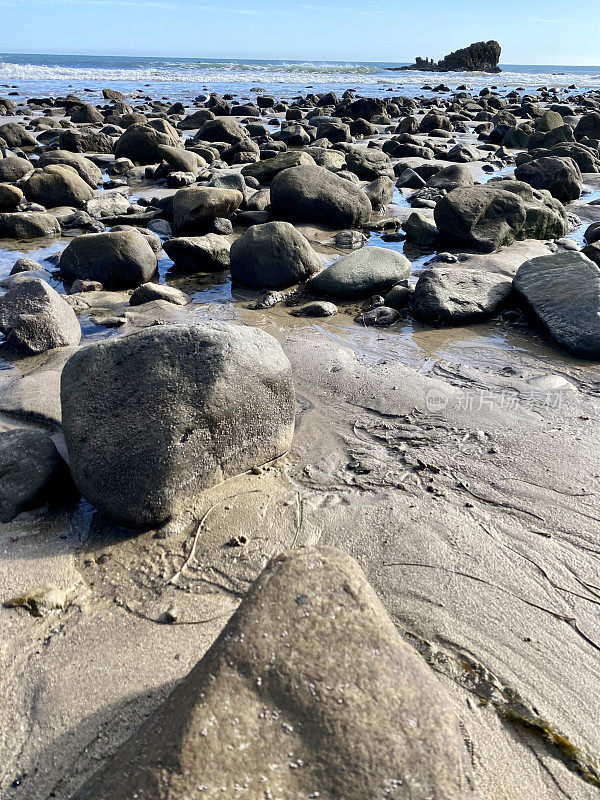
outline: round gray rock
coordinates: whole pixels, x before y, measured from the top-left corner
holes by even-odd
[[[222,323],[207,323],[199,325],[154,327],[81,349],[70,358],[62,372],[61,393],[63,427],[74,481],[85,498],[109,518],[132,529],[156,527],[182,512],[203,490],[230,477],[277,458],[289,449],[293,437],[295,405],[291,366],[276,340],[261,330]]]
[[[61,275],[71,281],[78,279],[99,281],[106,289],[115,289],[135,287],[148,282],[157,270],[157,258],[146,238],[134,228],[127,230],[85,235],[74,238],[63,252],[59,264]]]
[[[322,262],[305,237],[292,225],[286,222],[270,222],[265,224],[252,226],[231,245],[231,276],[234,281],[254,289],[266,288],[270,289],[281,288],[305,281],[322,268]]]
[[[384,291],[408,278],[411,268],[410,261],[403,255],[390,249],[377,247],[365,247],[339,259],[309,281],[309,290],[322,295],[342,299],[350,299]]]
[[[75,313],[69,304],[45,281],[38,278],[15,283],[0,300],[0,330],[5,336],[6,345],[30,354],[41,353],[53,348],[78,345],[81,339],[81,329]]]

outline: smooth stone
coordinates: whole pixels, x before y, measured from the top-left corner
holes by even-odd
[[[343,256],[309,281],[309,289],[314,293],[341,299],[351,299],[384,291],[408,278],[411,267],[410,261],[403,255],[390,249],[378,247],[365,247],[350,254]]]
[[[290,364],[276,340],[259,329],[212,322],[201,324],[155,326],[81,348],[66,364],[62,374],[61,393],[63,427],[73,479],[84,497],[108,518],[124,526],[144,529],[159,526],[188,509],[202,491],[238,474],[282,456],[291,445],[294,428],[295,403]]]
[[[600,359],[600,269],[585,254],[569,251],[560,251],[554,254],[532,259],[521,265],[513,281],[513,287],[518,296],[531,308],[557,343],[575,356],[596,360]]]
[[[173,287],[166,285],[151,283],[145,283],[135,289],[130,298],[130,305],[135,306],[156,300],[164,300],[171,303],[184,306],[190,302],[190,298],[183,292]]]
[[[228,269],[230,265],[230,242],[222,236],[210,232],[204,236],[194,237],[175,237],[164,242],[163,247],[168,256],[172,259],[178,271],[190,273],[203,272],[218,272]]]

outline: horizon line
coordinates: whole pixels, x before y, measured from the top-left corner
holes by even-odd
[[[342,59],[296,58],[249,58],[234,56],[221,56],[217,57],[201,56],[189,56],[158,54],[120,54],[48,52],[25,52],[13,50],[0,50],[0,55],[41,56],[62,56],[108,58],[152,58],[159,59],[171,58],[181,60],[240,61],[258,61],[262,62],[281,61],[307,63],[350,64],[354,63],[363,64],[397,64],[402,65],[414,63],[410,60],[364,60],[354,59],[346,60]],[[499,66],[556,67],[596,67],[600,70],[600,64],[562,64],[558,63],[552,64],[523,63],[519,64],[499,62]]]

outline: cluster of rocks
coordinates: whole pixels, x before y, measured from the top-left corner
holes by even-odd
[[[284,300],[295,316],[332,316],[342,304],[362,325],[391,326],[409,313],[427,324],[454,325],[478,323],[513,305],[538,319],[555,342],[578,357],[597,358],[600,352],[599,306],[600,222],[588,226],[584,251],[565,237],[574,222],[565,205],[582,197],[584,175],[600,172],[600,102],[595,95],[560,97],[548,90],[529,96],[513,91],[502,97],[487,89],[474,96],[466,88],[447,98],[359,98],[351,91],[299,97],[289,102],[258,94],[255,105],[213,95],[199,97],[192,109],[146,98],[133,104],[107,89],[103,106],[92,106],[75,97],[32,99],[18,109],[10,99],[0,100],[0,109],[11,119],[0,126],[0,238],[35,241],[63,236],[69,240],[53,266],[69,294],[60,294],[51,284],[52,273],[37,263],[21,258],[1,284],[0,327],[5,347],[25,357],[61,348],[78,348],[82,335],[78,315],[90,310],[90,292],[125,292],[131,307],[159,304],[185,307],[191,300],[183,291],[156,281],[163,248],[179,274],[230,272],[232,281],[251,290],[270,292],[253,306],[264,309]],[[290,445],[293,428],[293,393],[289,365],[275,341],[261,332],[228,326],[183,324],[144,331],[76,351],[62,374],[62,417],[72,476],[79,491],[107,516],[130,527],[156,526],[177,515],[190,497],[228,477],[280,456]],[[551,242],[548,254],[528,261],[515,274],[467,265],[469,252],[489,254],[528,238]],[[4,517],[47,496],[40,488],[64,464],[43,456],[49,470],[44,480],[24,478],[22,497],[7,482]],[[407,255],[368,241],[373,230],[423,252],[441,251],[413,281]],[[313,230],[332,230],[333,261],[312,234]],[[150,184],[161,190],[132,203],[131,188]],[[126,315],[96,315],[102,325],[123,325]],[[150,447],[160,468],[143,470]],[[477,183],[473,177],[503,169],[505,173]],[[407,209],[391,206],[396,191]]]
[[[234,284],[263,294],[251,304],[258,310],[283,302],[293,316],[327,317],[346,310],[363,326],[391,326],[411,314],[422,323],[453,326],[479,323],[512,306],[540,322],[554,341],[577,357],[600,358],[600,222],[587,226],[583,251],[568,235],[574,224],[571,203],[581,198],[586,175],[600,173],[600,99],[590,95],[470,93],[466,88],[448,96],[371,98],[333,92],[280,101],[262,94],[252,104],[214,95],[199,97],[193,107],[105,92],[105,104],[91,105],[74,96],[30,99],[24,108],[0,98],[0,112],[11,119],[0,127],[0,239],[38,244],[68,238],[51,270],[21,257],[1,284],[0,331],[11,357],[25,359],[62,353],[59,416],[66,449],[62,456],[48,431],[20,428],[0,434],[0,519],[6,523],[24,511],[81,494],[106,520],[131,529],[156,529],[183,515],[206,489],[285,455],[293,444],[295,399],[291,365],[275,338],[255,327],[199,320],[190,313],[191,296],[158,280],[163,249],[178,275],[229,273]],[[354,562],[334,551],[304,549],[273,560],[212,648],[157,712],[78,793],[77,800],[161,796],[334,797],[374,797],[463,800],[475,794],[462,737],[448,699],[418,655],[402,641]],[[486,265],[526,239],[546,243],[546,253],[503,270]],[[116,334],[82,343],[82,315],[119,308],[96,318],[100,325],[122,327]],[[433,256],[413,280],[410,254]],[[127,325],[136,313],[141,327]]]

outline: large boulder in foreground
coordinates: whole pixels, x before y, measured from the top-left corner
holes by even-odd
[[[72,487],[68,469],[50,437],[42,431],[17,429],[0,433],[0,473],[2,477],[0,484],[0,522],[5,523],[12,521],[21,512],[35,508],[63,497]]]
[[[227,218],[236,211],[243,201],[243,194],[235,189],[195,186],[178,190],[173,199],[173,214],[175,230],[183,233],[188,232],[192,233],[205,230],[215,218]]]
[[[68,280],[73,281],[77,279],[99,281],[106,289],[119,289],[136,287],[149,281],[157,270],[157,257],[145,236],[133,227],[125,230],[79,236],[73,239],[61,255],[59,266],[61,275]]]
[[[39,278],[32,278],[14,284],[0,300],[0,332],[5,335],[6,344],[15,349],[28,354],[38,354],[57,347],[77,346],[81,339],[81,329],[73,308],[47,282]]]
[[[412,305],[414,315],[429,322],[440,324],[466,324],[480,322],[494,315],[510,296],[512,285],[512,279],[500,274],[468,269],[436,267],[424,270],[420,275],[413,294]]]
[[[94,196],[93,191],[87,182],[79,176],[78,172],[73,167],[63,164],[50,164],[40,169],[36,169],[23,185],[23,191],[28,200],[42,205],[48,208],[67,206],[81,208]]]
[[[517,181],[503,181],[497,186],[486,185],[454,189],[438,201],[434,210],[434,218],[440,235],[451,243],[470,246],[483,252],[493,252],[503,245],[507,245],[516,240],[556,238],[563,237],[567,231],[567,218],[562,204],[547,193],[535,191],[528,184]]]
[[[271,213],[273,217],[294,222],[303,222],[314,223],[337,229],[360,227],[368,223],[371,217],[372,209],[369,199],[360,186],[336,175],[325,168],[307,165],[286,169],[275,176],[271,185]]]
[[[420,656],[402,639],[354,558],[326,547],[291,550],[271,560],[209,651],[144,725],[120,748],[114,757],[77,792],[73,800],[129,800],[133,798],[245,798],[377,800],[467,800],[475,796],[472,776],[458,722],[445,691]]]
[[[518,166],[515,172],[516,180],[524,182],[539,190],[543,189],[547,190],[557,199],[565,204],[577,199],[581,196],[583,185],[581,172],[576,162],[570,158],[548,157],[541,157]]]
[[[533,311],[547,329],[552,338],[561,346],[577,357],[600,360],[600,269],[582,253],[570,251],[560,251],[554,254],[533,258],[521,265],[513,281],[513,289]]]
[[[233,280],[245,286],[255,289],[272,289],[281,288],[305,281],[322,268],[322,262],[305,237],[292,225],[286,222],[270,222],[265,224],[252,226],[231,245],[231,276]]]
[[[141,165],[159,163],[162,159],[161,145],[181,147],[182,142],[176,130],[165,121],[162,121],[164,130],[158,130],[150,125],[136,124],[132,125],[126,129],[117,142],[114,150],[115,158],[128,158],[132,161]]]
[[[309,289],[316,294],[339,299],[352,299],[367,295],[386,291],[392,287],[408,279],[412,265],[404,255],[387,248],[375,247],[365,247],[339,259],[310,280]]]
[[[77,487],[88,501],[109,518],[128,528],[148,528],[158,526],[182,512],[202,491],[240,473],[277,458],[289,450],[293,435],[295,406],[291,367],[278,342],[261,330],[221,323],[209,323],[187,326],[171,325],[151,328],[81,349],[70,358],[62,372],[61,389],[62,417],[71,470]]]

